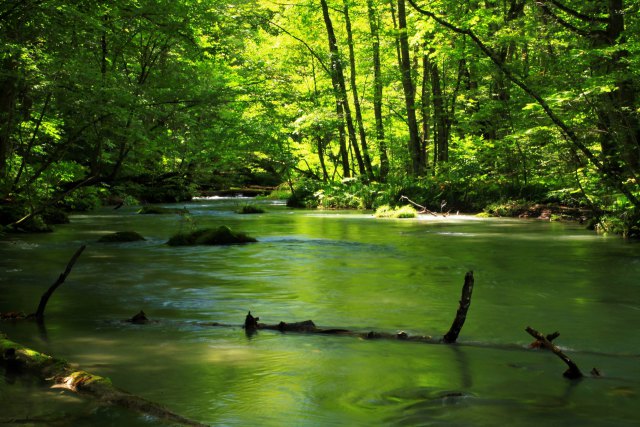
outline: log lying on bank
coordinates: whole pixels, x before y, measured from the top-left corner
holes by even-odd
[[[8,370],[15,374],[24,373],[34,374],[53,388],[63,389],[90,398],[95,399],[104,404],[114,405],[176,424],[187,426],[206,426],[200,422],[186,418],[167,409],[159,404],[119,389],[113,385],[109,379],[102,377],[74,368],[64,361],[25,347],[8,339],[0,332],[0,363]]]

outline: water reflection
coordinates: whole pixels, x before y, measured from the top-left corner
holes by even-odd
[[[199,227],[227,225],[259,238],[255,246],[170,248],[163,243],[183,226],[180,216],[136,215],[134,208],[72,216],[72,223],[47,236],[13,236],[0,244],[0,311],[35,309],[40,295],[56,278],[75,249],[82,243],[90,243],[69,277],[48,303],[46,342],[33,324],[3,323],[0,328],[13,339],[75,362],[113,380],[116,385],[166,405],[184,415],[215,425],[490,425],[586,424],[635,425],[640,419],[636,412],[640,374],[637,355],[640,332],[636,327],[640,297],[640,246],[597,236],[572,225],[499,219],[483,220],[468,217],[424,218],[417,220],[375,220],[370,214],[293,211],[282,205],[271,205],[264,215],[235,215],[238,200],[198,200],[188,206]],[[267,323],[312,319],[319,326],[441,336],[448,328],[455,314],[465,271],[475,271],[476,283],[472,304],[458,347],[361,340],[346,337],[312,336],[263,331],[248,339],[240,326],[249,309]],[[564,366],[554,355],[521,350],[531,339],[523,330],[527,324],[545,332],[560,331],[559,344],[568,349],[585,372],[596,366],[605,372],[605,378],[572,385],[561,377]],[[104,425],[154,425],[153,421],[115,410],[99,409]],[[132,244],[96,244],[100,234],[127,229],[139,231],[148,240]],[[33,404],[24,403],[15,417],[23,417],[43,395],[40,388],[18,383],[10,389]],[[120,322],[142,309],[158,323],[138,326]],[[82,415],[80,423],[100,423],[96,415]],[[83,413],[85,409],[53,408],[46,416],[61,410]],[[206,321],[238,326],[207,327]],[[9,392],[4,381],[1,397]]]

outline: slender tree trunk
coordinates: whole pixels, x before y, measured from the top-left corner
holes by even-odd
[[[411,64],[408,41],[405,0],[398,0],[398,7],[399,41],[401,57],[400,68],[402,76],[402,82],[407,113],[407,121],[409,133],[409,138],[408,147],[413,175],[418,176],[423,172],[424,168],[420,161],[422,157],[420,153],[421,145],[419,137],[418,127],[415,108],[415,90],[411,74]]]
[[[429,93],[430,85],[430,61],[427,53],[425,52],[422,59],[422,77],[421,100],[421,122],[422,126],[421,139],[421,154],[422,156],[421,161],[425,166],[429,164],[428,154],[428,150],[431,134],[430,126],[431,114],[431,101]]]
[[[1,65],[2,75],[0,79],[0,178],[6,177],[8,172],[7,163],[12,149],[11,136],[13,132],[15,105],[18,94],[18,79],[16,76],[18,63],[14,58],[8,57],[2,61]]]
[[[434,161],[439,163],[448,161],[448,141],[449,139],[447,121],[448,119],[444,101],[441,79],[437,62],[428,59],[431,78],[432,95],[434,112],[434,125],[435,129],[434,134]]]
[[[323,181],[325,183],[329,181],[328,173],[326,168],[324,152],[324,141],[322,136],[316,135],[316,140],[318,155],[319,162],[321,166]]]
[[[350,163],[349,158],[349,152],[346,141],[346,136],[344,122],[344,114],[342,104],[337,98],[336,101],[336,113],[338,120],[339,144],[339,153],[341,161],[343,172],[343,177],[347,178],[351,177]]]
[[[365,176],[366,172],[359,146],[357,142],[356,133],[350,109],[342,64],[340,57],[336,38],[329,12],[328,6],[326,0],[320,0],[323,12],[323,16],[327,32],[331,57],[331,66],[332,81],[334,88],[335,97],[340,106],[342,113],[341,117],[345,120],[350,144],[354,151],[360,174]]]
[[[388,174],[389,170],[389,161],[386,147],[382,109],[382,101],[383,89],[381,69],[380,52],[379,18],[373,4],[373,0],[367,0],[368,13],[371,35],[373,55],[374,81],[373,87],[374,91],[373,98],[374,113],[376,125],[376,137],[380,154],[380,179],[384,180]]]
[[[355,57],[354,48],[354,44],[348,4],[349,0],[344,0],[344,8],[345,22],[347,34],[349,51],[350,77],[350,82],[354,104],[355,116],[358,129],[358,133],[362,150],[362,158],[367,176],[369,180],[374,179],[371,161],[366,138],[366,134],[363,121],[360,102],[357,90]]]
[[[398,32],[399,30],[396,14],[396,8],[393,0],[389,0],[390,11],[392,19],[394,31]],[[400,44],[400,40],[398,36],[396,36],[394,42],[395,40],[395,46],[398,63],[399,65],[402,61]]]

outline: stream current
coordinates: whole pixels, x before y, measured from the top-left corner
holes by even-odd
[[[247,199],[211,199],[186,203],[191,215],[137,215],[134,207],[75,215],[52,234],[5,236],[0,242],[0,311],[35,311],[41,294],[54,282],[80,244],[88,245],[64,284],[53,295],[46,309],[46,331],[29,322],[1,322],[0,329],[12,340],[79,365],[83,369],[110,378],[116,386],[162,404],[180,414],[215,426],[417,426],[537,426],[541,425],[619,426],[640,424],[640,245],[614,237],[602,237],[573,224],[510,219],[480,219],[464,215],[400,220],[377,219],[365,212],[290,210],[281,203],[262,201],[266,214],[242,215],[234,213]],[[50,390],[28,379],[5,374],[0,380],[0,425],[148,426],[162,423],[121,409],[105,407],[59,390]],[[249,310],[267,324],[312,319],[318,327],[443,336],[455,316],[466,271],[474,270],[475,285],[471,306],[457,345],[440,345],[264,331],[248,338],[240,326]],[[179,230],[226,225],[257,238],[259,243],[219,247],[169,247],[164,243]],[[570,381],[561,376],[566,366],[552,353],[525,349],[533,339],[524,331],[527,325],[546,333],[561,332],[556,342],[586,374],[596,366],[604,377]],[[148,240],[132,243],[96,243],[100,235],[123,230],[136,230]],[[143,326],[121,322],[141,310],[157,322]],[[202,326],[202,322],[218,322],[238,326],[221,327]]]

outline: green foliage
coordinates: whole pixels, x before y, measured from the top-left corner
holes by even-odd
[[[18,2],[2,15],[0,71],[0,200],[13,206],[0,208],[3,225],[63,198],[58,205],[67,210],[90,210],[102,201],[119,199],[127,204],[188,201],[196,191],[233,186],[292,184],[294,190],[274,191],[272,198],[288,198],[288,206],[331,209],[372,209],[386,204],[395,206],[403,195],[435,211],[446,210],[510,212],[509,200],[547,202],[587,207],[611,217],[609,229],[632,235],[640,191],[636,177],[638,168],[640,28],[636,1],[625,2],[624,14],[609,9],[616,3],[604,3],[597,13],[606,20],[597,24],[584,22],[580,32],[569,29],[573,18],[551,1],[544,4],[568,23],[560,26],[534,2],[513,2],[508,8],[499,2],[472,2],[461,8],[459,2],[439,0],[420,4],[452,25],[443,26],[407,5],[407,26],[415,94],[423,94],[415,103],[423,139],[421,173],[414,168],[415,147],[408,151],[409,130],[396,51],[396,24],[385,2],[349,2],[355,58],[349,96],[359,92],[362,121],[354,141],[347,133],[343,117],[337,112],[334,81],[320,8],[299,3],[193,0],[165,2],[143,0],[90,7],[83,2]],[[523,92],[473,42],[480,39],[529,90]],[[361,177],[355,148],[367,142],[375,176]],[[330,9],[340,50],[348,52],[345,15]],[[374,111],[375,87],[381,87],[384,111]],[[380,73],[372,73],[374,45],[379,45]],[[475,32],[476,40],[450,30],[455,26]],[[619,26],[605,18],[613,13],[625,22]],[[380,33],[379,41],[371,36],[372,22]],[[389,174],[383,173],[383,157],[389,158]],[[615,36],[595,39],[592,35],[604,33]],[[589,7],[574,1],[577,11]]]
[[[246,243],[257,242],[255,238],[249,236],[241,232],[235,232],[226,226],[221,226],[215,229],[200,229],[187,233],[179,233],[170,238],[170,240],[166,243],[170,246],[205,245],[223,245],[242,244]]]
[[[531,204],[527,202],[522,200],[509,200],[507,201],[497,202],[487,205],[484,209],[484,213],[490,216],[503,217],[516,217],[527,210]]]
[[[287,206],[295,208],[316,208],[318,205],[317,197],[315,195],[317,191],[321,189],[321,183],[315,180],[303,178],[293,184],[293,190],[290,197],[287,200]]]
[[[376,209],[375,216],[377,218],[416,218],[418,215],[417,211],[411,206],[405,205],[398,207],[392,207],[388,205],[382,205]]]

